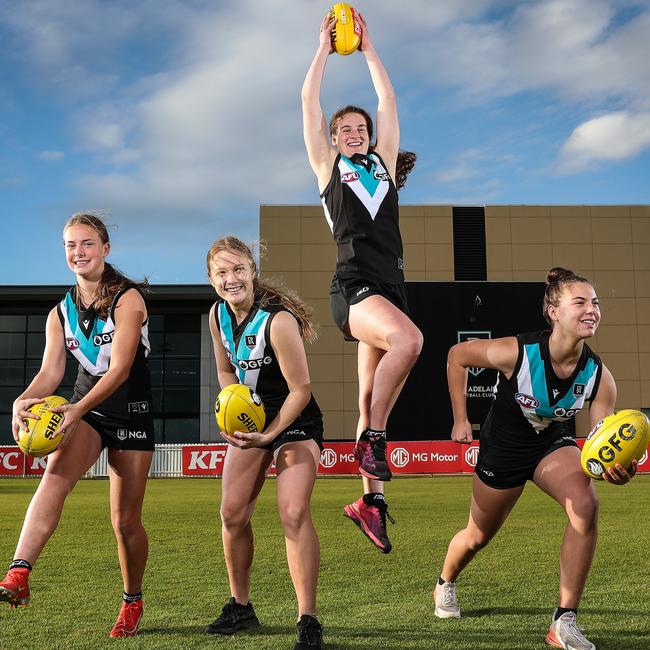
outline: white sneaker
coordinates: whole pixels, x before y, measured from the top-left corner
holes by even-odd
[[[444,619],[451,618],[459,618],[461,616],[456,594],[456,582],[446,582],[442,585],[436,584],[434,591],[435,608],[434,613],[436,617]]]
[[[568,650],[596,650],[596,646],[585,637],[581,628],[577,625],[576,618],[576,614],[572,612],[565,612],[556,620],[552,622],[546,638],[547,645]]]

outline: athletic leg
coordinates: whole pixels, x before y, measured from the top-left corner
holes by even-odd
[[[141,519],[142,509],[147,479],[153,453],[152,451],[141,451],[108,449],[108,463],[110,486],[110,499],[111,519],[118,545],[118,553],[123,581],[124,592],[128,594],[137,594],[141,592],[143,576],[148,555],[148,538]]]
[[[277,494],[279,515],[284,531],[288,565],[297,597],[299,618],[305,614],[316,616],[316,591],[320,559],[319,541],[311,518],[310,501],[320,458],[320,450],[314,441],[287,443],[278,450],[276,459],[277,475]]]

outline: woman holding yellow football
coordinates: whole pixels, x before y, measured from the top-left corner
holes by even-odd
[[[12,425],[15,440],[28,418],[39,418],[27,410],[57,390],[62,380],[66,366],[66,348],[77,359],[79,367],[71,403],[51,410],[65,414],[57,433],[63,437],[56,451],[49,455],[46,470],[28,509],[13,561],[0,585],[0,599],[14,606],[27,605],[30,599],[28,580],[31,569],[57,526],[66,498],[77,482],[96,461],[104,447],[108,448],[111,518],[116,537],[124,590],[120,614],[109,635],[114,638],[135,636],[143,613],[142,581],[148,554],[148,538],[141,521],[142,506],[154,445],[150,375],[146,359],[149,351],[147,310],[143,297],[146,282],[137,283],[124,276],[106,261],[110,246],[106,225],[95,215],[80,213],[68,220],[63,229],[63,241],[67,264],[76,277],[76,283],[48,316],[46,327],[46,345],[40,370],[28,387],[14,402]]]
[[[595,646],[586,638],[576,623],[577,611],[594,554],[597,532],[598,500],[591,481],[581,468],[580,452],[567,423],[589,403],[591,427],[615,410],[616,385],[610,372],[585,341],[594,335],[600,321],[599,300],[590,281],[563,268],[553,268],[548,274],[543,313],[552,330],[490,340],[476,340],[453,345],[448,356],[448,379],[454,417],[452,440],[464,443],[472,442],[472,428],[467,418],[466,403],[466,369],[470,367],[492,368],[499,371],[495,400],[480,432],[480,450],[473,481],[473,491],[468,525],[451,540],[440,577],[434,591],[435,615],[441,618],[460,618],[455,581],[462,570],[497,533],[522,493],[526,482],[530,480],[560,504],[568,518],[560,555],[560,585],[559,600],[546,640],[553,647],[593,650]],[[635,460],[628,472],[620,465],[603,476],[613,484],[625,484],[637,472]]]
[[[388,75],[373,45],[363,16],[357,15],[361,31],[360,51],[365,58],[378,100],[376,141],[373,141],[373,123],[368,113],[359,107],[347,106],[333,114],[328,128],[320,102],[320,88],[328,56],[333,52],[331,34],[336,22],[328,15],[322,20],[319,46],[306,76],[302,89],[304,137],[310,164],[316,176],[326,218],[337,243],[337,265],[330,292],[333,317],[347,340],[358,340],[359,416],[355,453],[363,479],[365,496],[344,507],[344,512],[382,552],[387,553],[392,549],[386,530],[387,507],[384,498],[384,482],[392,478],[386,455],[386,426],[389,414],[422,347],[422,335],[408,316],[404,280],[402,243],[400,234],[397,190],[403,187],[415,160],[415,154],[399,151],[400,131],[395,93]]]
[[[309,373],[303,340],[313,341],[315,333],[307,307],[298,297],[259,278],[251,250],[236,237],[225,237],[214,242],[207,255],[208,277],[219,298],[211,309],[209,318],[219,383],[223,387],[238,383],[245,384],[262,398],[266,414],[266,426],[263,432],[236,432],[232,435],[222,434],[231,444],[227,452],[222,479],[221,519],[223,544],[231,595],[218,618],[206,628],[206,633],[227,635],[260,626],[249,597],[250,577],[254,548],[251,520],[257,499],[273,459],[276,465],[278,511],[284,531],[288,565],[298,603],[297,641],[293,650],[316,650],[322,647],[322,627],[316,617],[316,591],[320,559],[319,541],[311,519],[310,502],[321,453],[323,430],[322,414],[311,392]]]

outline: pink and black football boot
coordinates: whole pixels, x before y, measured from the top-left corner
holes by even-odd
[[[386,554],[391,551],[392,545],[388,537],[386,529],[386,517],[394,524],[395,522],[388,512],[388,507],[384,500],[383,494],[376,493],[374,494],[365,495],[352,503],[344,507],[344,515],[353,521],[368,538],[382,553]]]
[[[361,434],[354,448],[354,455],[359,464],[359,470],[362,475],[368,478],[383,481],[390,481],[393,476],[389,467],[386,455],[386,432],[367,429]]]

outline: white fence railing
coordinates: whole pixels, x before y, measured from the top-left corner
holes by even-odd
[[[183,444],[162,444],[156,445],[149,474],[150,477],[183,477],[182,462],[182,452]],[[108,476],[107,450],[104,449],[96,462],[85,475],[85,478],[99,478]]]

